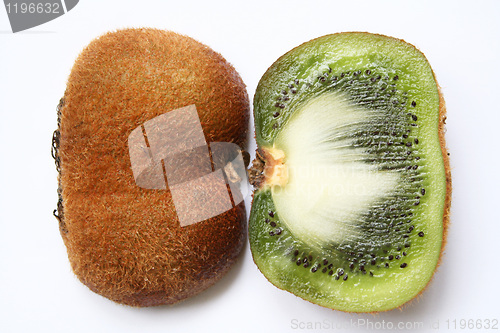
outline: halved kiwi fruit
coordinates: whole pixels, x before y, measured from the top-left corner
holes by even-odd
[[[249,114],[249,104],[245,86],[235,69],[218,53],[191,38],[168,31],[153,29],[126,29],[106,34],[92,41],[81,53],[75,63],[68,80],[66,90],[59,106],[59,128],[54,132],[53,151],[59,173],[59,201],[56,215],[72,268],[79,279],[93,291],[119,303],[136,306],[149,306],[174,303],[196,294],[212,285],[224,275],[235,261],[244,244],[246,235],[246,210],[243,202],[216,216],[194,224],[181,227],[170,189],[149,189],[136,185],[128,145],[131,133],[137,129],[145,131],[143,124],[180,108],[195,105],[206,142],[232,142],[244,148],[247,139]],[[193,202],[193,208],[205,203]]]
[[[417,296],[428,284],[439,262],[444,243],[450,203],[451,183],[444,137],[445,107],[434,74],[424,55],[413,46],[399,39],[366,33],[341,33],[325,36],[302,44],[281,57],[269,68],[260,81],[254,99],[257,157],[250,172],[252,182],[256,187],[250,219],[249,232],[251,249],[255,263],[268,280],[278,287],[319,305],[348,312],[379,312],[399,307]]]

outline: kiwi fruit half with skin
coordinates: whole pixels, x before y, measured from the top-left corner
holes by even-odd
[[[444,244],[450,204],[451,181],[444,138],[445,106],[433,72],[424,55],[413,46],[399,39],[374,34],[353,32],[329,35],[304,43],[279,58],[260,79],[254,99],[257,155],[250,172],[251,182],[256,187],[249,223],[249,233],[252,255],[258,267],[268,280],[278,287],[319,305],[348,312],[378,312],[400,307],[420,294],[430,281],[439,262]]]
[[[59,173],[59,204],[55,214],[59,221],[61,235],[66,246],[71,267],[78,278],[93,291],[119,303],[135,306],[150,306],[174,303],[196,294],[212,285],[227,272],[241,251],[246,239],[246,210],[243,202],[220,214],[197,223],[181,227],[170,189],[148,189],[137,185],[133,173],[128,143],[132,132],[151,120],[178,109],[194,105],[197,111],[205,142],[232,142],[244,148],[247,140],[249,113],[249,102],[245,86],[235,69],[218,53],[191,38],[173,32],[154,29],[125,29],[103,35],[90,43],[77,58],[68,80],[67,87],[58,109],[58,127],[53,136],[53,153]],[[193,207],[202,203],[193,201]],[[218,195],[214,189],[212,196]]]

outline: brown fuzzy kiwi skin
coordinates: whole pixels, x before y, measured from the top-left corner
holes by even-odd
[[[135,183],[128,152],[128,134],[145,122],[168,111],[195,103],[207,142],[233,142],[244,148],[246,144],[250,109],[246,87],[233,67],[219,54],[191,38],[167,31],[152,29],[126,29],[104,35],[91,42],[78,57],[70,74],[60,111],[56,156],[59,161],[59,186],[62,202],[58,207],[61,235],[66,246],[71,267],[78,278],[93,291],[118,303],[141,307],[175,303],[194,295],[209,287],[223,276],[235,261],[242,249],[246,238],[246,210],[243,202],[223,214],[189,226],[181,227],[176,214],[171,194],[168,190],[149,190],[138,187]]]
[[[436,272],[442,261],[447,240],[447,236],[450,223],[451,211],[452,189],[452,180],[449,154],[445,139],[446,129],[447,110],[441,86],[437,82],[434,71],[432,73],[436,81],[436,86],[439,96],[438,134],[443,161],[446,185],[446,192],[444,201],[443,218],[443,228],[442,243],[439,258],[434,273]],[[257,147],[256,154],[253,164],[249,171],[249,177],[250,181],[256,190],[260,190],[265,181],[263,175],[263,171],[267,162],[264,154],[260,147]],[[366,312],[373,315],[398,309],[401,310],[411,306],[415,301],[421,298],[424,292],[433,280],[435,273],[427,284],[415,297],[403,304],[395,308],[382,311],[378,311]],[[378,34],[373,35],[395,39],[412,46],[427,60],[425,54],[412,44],[408,43],[405,40]],[[336,34],[351,34],[360,32],[342,32]],[[349,313],[357,313],[352,311],[341,311]],[[277,62],[282,58],[286,56],[286,54],[275,61]],[[255,192],[252,195],[252,205]],[[306,301],[315,304],[309,300],[305,299]],[[268,74],[267,70],[263,78]],[[293,49],[302,46],[300,45]],[[371,34],[367,32],[362,33]]]

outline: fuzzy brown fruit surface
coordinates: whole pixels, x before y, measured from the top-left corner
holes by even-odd
[[[172,110],[195,104],[207,142],[232,142],[244,148],[247,138],[249,114],[249,103],[245,86],[235,69],[219,54],[193,39],[172,32],[152,29],[128,29],[106,34],[91,42],[78,57],[70,74],[64,96],[59,107],[58,128],[54,136],[55,158],[59,173],[59,201],[57,213],[62,237],[66,246],[71,267],[79,279],[93,291],[116,302],[134,306],[151,306],[174,303],[201,292],[221,278],[235,261],[243,246],[246,235],[246,214],[243,202],[226,212],[210,219],[184,227],[180,226],[170,191],[145,189],[135,184],[126,140],[132,131],[147,121]]]

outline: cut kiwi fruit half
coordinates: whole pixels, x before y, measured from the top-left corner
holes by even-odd
[[[413,46],[399,39],[367,33],[339,33],[318,38],[298,46],[278,59],[267,71],[259,82],[254,100],[254,113],[258,151],[249,175],[255,190],[249,225],[249,232],[252,255],[259,269],[271,283],[308,301],[330,308],[350,312],[380,312],[400,307],[420,294],[428,284],[439,263],[444,243],[450,207],[451,181],[444,138],[445,106],[433,72],[424,55]]]

